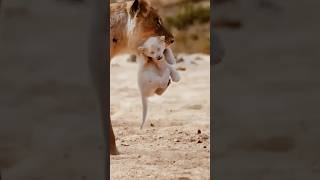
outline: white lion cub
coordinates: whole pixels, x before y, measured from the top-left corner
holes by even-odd
[[[170,83],[170,76],[173,82],[177,82],[180,80],[180,76],[177,71],[174,65],[175,64],[175,60],[171,50],[169,48],[165,50],[165,36],[157,36],[155,37],[151,37],[146,40],[143,45],[138,48],[138,52],[137,59],[139,64],[138,77],[138,83],[141,95],[142,101],[143,110],[142,117],[142,123],[139,129],[143,129],[142,128],[146,119],[148,106],[148,97],[156,94],[160,95],[165,92],[166,89]]]

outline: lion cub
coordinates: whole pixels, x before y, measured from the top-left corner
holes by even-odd
[[[138,77],[138,83],[141,95],[142,101],[143,110],[142,117],[142,123],[139,129],[143,129],[142,128],[146,119],[148,106],[148,100],[147,98],[155,94],[161,95],[166,89],[170,83],[170,76],[173,82],[177,82],[180,80],[180,76],[174,66],[175,60],[171,50],[165,48],[165,36],[157,36],[155,37],[151,37],[146,40],[143,45],[138,48],[138,52],[137,59],[139,64]]]

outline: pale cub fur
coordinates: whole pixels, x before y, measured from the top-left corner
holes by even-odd
[[[175,65],[175,60],[173,55],[171,49],[165,49],[165,36],[157,36],[155,37],[151,37],[146,40],[142,46],[138,48],[138,54],[137,59],[139,64],[138,77],[138,83],[141,95],[143,108],[142,121],[140,128],[142,128],[146,119],[148,106],[148,97],[149,97],[155,94],[161,95],[166,89],[170,82],[170,76],[173,82],[177,82],[180,80],[180,76],[176,70]]]

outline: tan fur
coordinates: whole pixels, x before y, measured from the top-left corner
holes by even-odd
[[[110,56],[112,57],[117,54],[125,52],[130,53],[134,53],[138,46],[142,44],[148,37],[153,36],[165,36],[166,44],[169,45],[173,43],[174,38],[172,34],[162,25],[162,21],[157,12],[150,4],[147,0],[139,0],[140,6],[138,11],[135,15],[131,10],[131,8],[135,2],[131,1],[115,3],[110,4],[110,12],[111,10],[110,19],[110,46],[111,44],[110,52]],[[128,21],[131,20],[135,25],[132,31],[128,29]]]

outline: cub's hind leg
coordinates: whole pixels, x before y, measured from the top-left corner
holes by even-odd
[[[164,88],[160,88],[156,89],[155,93],[158,95],[162,95],[166,90],[170,84],[171,82],[170,78],[169,81],[166,87]]]

